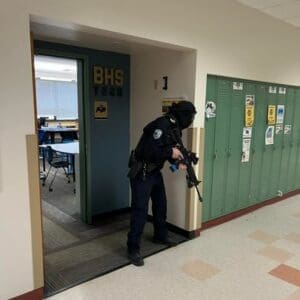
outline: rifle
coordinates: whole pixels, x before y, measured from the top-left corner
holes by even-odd
[[[177,129],[173,132],[173,136],[176,143],[176,147],[180,150],[183,156],[183,159],[175,161],[170,167],[170,170],[173,172],[177,171],[179,167],[179,164],[183,164],[186,165],[187,169],[187,173],[186,177],[188,189],[189,188],[195,187],[195,188],[197,192],[199,201],[202,202],[203,200],[199,191],[198,186],[199,185],[201,181],[198,180],[193,167],[193,163],[195,166],[199,160],[195,153],[191,152],[186,149],[183,144],[179,133]]]

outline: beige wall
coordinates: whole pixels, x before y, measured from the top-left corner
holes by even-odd
[[[26,0],[1,0],[0,21],[0,64],[1,68],[0,79],[0,99],[1,103],[0,118],[0,200],[2,205],[0,223],[0,232],[2,240],[0,258],[0,298],[8,298],[33,289],[33,281],[28,184],[25,135],[34,133],[30,57],[29,14],[47,17],[56,24],[60,22],[72,23],[104,29],[180,45],[197,49],[196,95],[195,99],[199,112],[204,106],[206,78],[207,73],[282,83],[300,85],[300,45],[299,36],[300,30],[273,19],[236,3],[232,0],[197,0],[181,1],[167,0],[163,1],[119,0],[102,1],[98,0]],[[197,117],[196,125],[203,126],[203,113]],[[11,117],[17,122],[11,125]]]
[[[184,52],[179,52],[167,50],[157,50],[147,53],[142,53],[131,56],[131,142],[132,148],[135,147],[142,132],[143,127],[149,122],[162,115],[162,98],[175,98],[182,97],[194,102],[195,80],[196,54],[194,51]],[[165,163],[164,176],[168,201],[168,213],[167,218],[169,222],[181,228],[185,228],[186,182],[184,172],[178,172],[174,175],[169,169],[169,163]],[[163,76],[168,76],[168,90],[163,90]],[[155,90],[154,80],[157,80],[158,84]]]

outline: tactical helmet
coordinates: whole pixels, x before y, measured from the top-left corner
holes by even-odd
[[[175,117],[178,122],[180,129],[184,129],[188,127],[193,123],[194,117],[197,112],[194,105],[191,102],[187,101],[181,101],[177,103],[173,103],[168,112],[171,116]]]

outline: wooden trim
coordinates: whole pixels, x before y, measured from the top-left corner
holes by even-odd
[[[34,60],[34,38],[32,30],[30,33],[31,58],[32,70],[33,102],[34,114],[34,123],[35,135],[26,135],[27,151],[27,156],[30,200],[31,214],[32,241],[33,259],[34,288],[39,288],[44,286],[44,271],[43,240],[42,217],[41,197],[40,182],[40,174],[38,156],[39,158],[38,137],[37,103],[35,75]]]
[[[40,193],[39,163],[38,158],[39,157],[38,150],[38,142],[37,135],[26,135],[27,159],[28,172],[29,192],[31,219],[32,250],[33,264],[33,276],[34,288],[39,288],[44,286],[44,280],[43,257],[43,243],[42,220],[41,200]]]
[[[43,299],[43,293],[44,295],[43,288],[39,288],[39,289],[34,290],[30,292],[24,294],[10,299],[11,300],[39,300]]]
[[[237,211],[229,214],[210,221],[203,223],[202,226],[201,230],[204,230],[221,224],[230,221],[234,219],[250,213],[262,207],[276,203],[287,199],[293,196],[300,194],[300,189],[297,189],[297,190],[290,192],[286,194],[281,197],[276,197],[254,205]]]
[[[190,232],[195,230],[201,227],[202,221],[202,204],[199,202],[197,194],[194,188],[187,190],[186,197],[186,220],[185,229]],[[187,131],[187,149],[191,150],[199,155],[199,162],[195,169],[196,174],[198,178],[202,181],[203,175],[203,168],[204,146],[204,128],[189,128]],[[202,184],[199,187],[202,194],[202,189],[203,189]]]
[[[33,95],[33,100],[34,116],[35,132],[37,133],[38,128],[37,111],[37,105],[36,88],[35,76],[34,59],[34,42],[33,33],[31,30],[30,35],[31,55],[32,74]]]

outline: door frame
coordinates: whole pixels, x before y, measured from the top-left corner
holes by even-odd
[[[89,224],[92,224],[92,209],[90,200],[90,181],[89,170],[91,169],[88,165],[89,160],[87,158],[87,140],[90,140],[90,129],[89,118],[90,114],[89,107],[85,104],[89,98],[89,57],[86,55],[68,51],[64,51],[46,48],[34,45],[34,55],[42,55],[76,60],[78,68],[77,72],[78,84],[78,108],[79,130],[80,140],[79,147],[80,153],[79,157],[80,165],[80,194],[81,216],[82,221]]]

